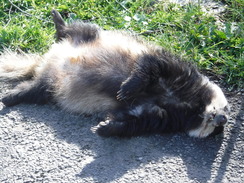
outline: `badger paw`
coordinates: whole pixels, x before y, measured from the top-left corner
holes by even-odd
[[[120,89],[117,93],[117,100],[121,101],[124,100],[128,99],[132,97],[132,93],[130,91],[126,91],[122,89]]]
[[[96,126],[91,128],[92,132],[96,133],[100,136],[105,137],[117,136],[121,136],[121,134],[123,130],[124,123],[122,122],[120,122],[107,120],[106,121],[102,121]]]
[[[142,91],[143,91],[144,87],[143,81],[139,78],[135,77],[132,77],[128,79],[121,85],[119,92],[118,90],[117,95],[117,99],[120,101],[124,100],[129,99],[136,96]]]
[[[10,94],[9,94],[3,97],[1,101],[6,107],[14,106],[15,105],[19,104],[18,95],[19,94],[12,93]]]

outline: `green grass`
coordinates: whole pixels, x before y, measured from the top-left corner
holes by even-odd
[[[226,12],[218,16],[215,16],[204,13],[198,5],[190,5],[181,6],[174,4],[165,3],[164,1],[140,0],[102,0],[98,1],[94,0],[49,0],[45,1],[39,0],[27,0],[23,1],[15,0],[2,0],[0,3],[0,52],[5,48],[10,48],[14,50],[20,49],[29,52],[33,52],[44,53],[54,41],[54,34],[55,32],[50,13],[53,8],[57,9],[67,21],[71,21],[75,19],[80,19],[94,22],[106,29],[123,29],[135,32],[144,36],[146,40],[155,42],[160,45],[198,64],[200,68],[207,70],[218,75],[221,80],[228,84],[229,88],[243,88],[244,84],[244,0],[222,0],[227,6]],[[222,21],[221,25],[217,24]]]

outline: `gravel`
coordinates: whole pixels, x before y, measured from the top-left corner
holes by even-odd
[[[34,105],[20,105],[6,109],[0,102],[0,182],[9,183],[30,183],[34,182],[53,183],[63,183],[96,182],[103,183],[107,182],[132,183],[181,182],[244,182],[244,102],[243,104],[244,91],[232,93],[228,95],[232,110],[230,120],[222,135],[205,139],[190,138],[184,134],[169,134],[161,136],[157,135],[127,139],[113,138],[102,138],[91,132],[90,128],[98,123],[98,119],[94,116],[84,116],[66,113],[59,108],[52,105],[46,105],[42,106]],[[11,86],[0,81],[0,99]]]

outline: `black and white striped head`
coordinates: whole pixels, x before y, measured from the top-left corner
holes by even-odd
[[[216,128],[222,127],[227,123],[229,115],[230,109],[229,105],[225,96],[223,92],[220,88],[220,87],[215,84],[209,81],[208,86],[212,90],[212,94],[210,103],[206,106],[204,112],[199,116],[203,119],[201,125],[196,128],[189,131],[188,132],[189,135],[193,137],[197,137],[202,138],[206,137],[210,135],[214,132]]]

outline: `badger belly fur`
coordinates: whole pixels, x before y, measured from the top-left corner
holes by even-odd
[[[100,29],[97,25],[80,22],[75,22],[67,26],[58,12],[54,9],[52,13],[57,33],[57,43],[53,44],[48,52],[42,56],[26,54],[18,54],[8,51],[1,54],[0,59],[0,79],[27,79],[3,97],[2,101],[7,107],[23,103],[45,104],[49,101],[53,101],[62,108],[71,112],[86,114],[102,113],[108,116],[96,126],[92,130],[102,136],[108,137],[113,136],[128,137],[154,133],[185,132],[194,137],[206,137],[216,132],[220,132],[227,121],[229,109],[227,101],[221,89],[198,71],[194,65],[170,53],[158,46],[146,42],[134,35],[119,31],[108,31]]]

